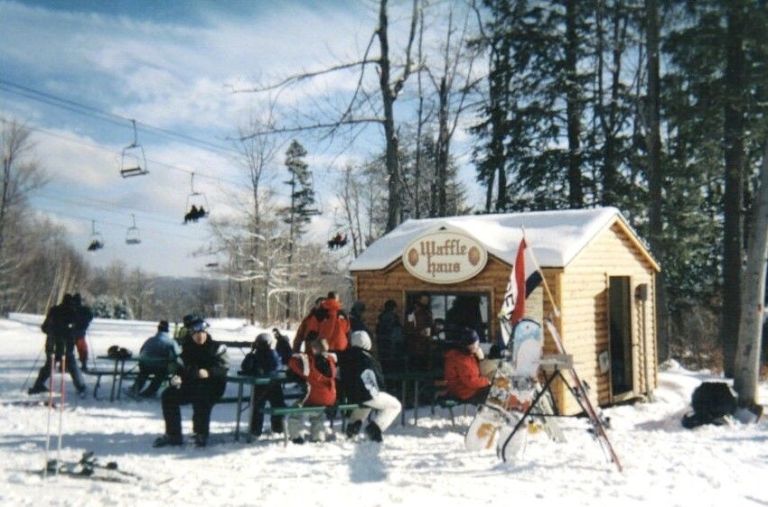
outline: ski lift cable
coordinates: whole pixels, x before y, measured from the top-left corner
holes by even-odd
[[[33,100],[105,121],[124,127],[124,122],[132,119],[75,101],[61,97],[2,79],[0,79],[0,88],[7,92],[22,96]],[[236,149],[221,146],[199,138],[142,122],[137,122],[143,130],[151,131],[164,136],[184,140],[189,144],[193,144],[204,149],[222,152],[239,154]]]
[[[59,210],[40,207],[35,207],[34,210],[49,213],[58,217],[63,216],[81,221],[90,222],[94,221],[92,218],[67,212],[63,212]],[[170,232],[163,231],[151,228],[145,228],[145,232],[148,232],[159,237],[171,236],[188,240],[195,241],[199,240],[200,236],[191,236]],[[98,223],[104,225],[125,230],[127,226],[125,224],[102,220],[99,220]]]
[[[105,200],[93,199],[89,197],[82,200],[69,199],[65,197],[53,196],[36,192],[32,197],[72,205],[77,207],[88,208],[105,211],[109,213],[122,214],[126,211],[146,216],[142,220],[159,224],[174,225],[178,225],[178,221],[159,218],[151,218],[158,215],[135,208],[115,204]]]
[[[172,170],[189,174],[195,172],[199,177],[227,185],[240,191],[243,187],[243,182],[231,179],[191,170],[172,165],[167,163],[152,159],[146,161],[154,166],[160,166]],[[38,132],[48,136],[72,143],[81,145],[115,155],[119,157],[120,153],[100,145],[56,133],[40,127],[26,125],[27,130]],[[0,115],[0,122],[5,123],[11,123],[12,120]],[[287,197],[287,195],[273,190],[273,194],[278,196]]]

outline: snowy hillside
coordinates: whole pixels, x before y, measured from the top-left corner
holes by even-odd
[[[207,448],[152,449],[152,440],[164,431],[159,400],[148,401],[76,399],[70,382],[67,407],[63,416],[63,458],[76,460],[86,450],[95,451],[102,461],[118,461],[120,468],[145,478],[137,484],[113,484],[63,477],[43,479],[25,471],[43,467],[47,416],[47,408],[12,405],[11,401],[29,398],[20,391],[44,342],[36,316],[14,316],[14,320],[0,320],[0,506],[32,505],[230,505],[441,506],[479,507],[486,505],[601,505],[614,507],[629,505],[685,506],[694,505],[768,505],[768,489],[763,481],[768,471],[768,423],[701,428],[689,432],[678,424],[688,405],[691,392],[706,375],[681,370],[662,372],[655,402],[608,409],[613,428],[608,432],[626,471],[619,473],[606,461],[597,443],[589,437],[584,421],[569,419],[562,423],[568,442],[561,445],[548,441],[542,432],[529,435],[523,457],[513,464],[502,464],[493,453],[468,453],[463,450],[463,434],[471,418],[459,416],[456,429],[440,409],[433,418],[422,408],[418,426],[392,426],[382,445],[343,440],[327,443],[283,446],[279,436],[269,436],[253,443],[233,442],[235,405],[219,404],[213,412],[212,445]],[[153,333],[153,323],[96,320],[89,337],[96,354],[102,354],[115,343],[137,351],[144,338]],[[212,336],[224,340],[251,340],[259,330],[235,321],[213,321]],[[190,408],[183,407],[184,431],[190,432]],[[242,354],[235,349],[231,354],[233,366],[239,364]],[[762,401],[768,391],[763,385]]]

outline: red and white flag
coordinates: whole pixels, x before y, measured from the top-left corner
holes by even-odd
[[[513,325],[517,322],[522,319],[525,313],[526,286],[525,251],[527,246],[524,237],[520,243],[514,264],[511,271],[502,306],[501,312],[506,319]]]

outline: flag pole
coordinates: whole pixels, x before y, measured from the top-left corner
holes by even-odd
[[[525,229],[523,225],[521,227],[523,238],[528,246],[528,250],[530,253],[531,259],[535,265],[535,269],[538,271],[541,276],[542,280],[542,284],[544,288],[548,298],[552,306],[555,317],[560,318],[560,312],[558,307],[551,292],[544,273],[533,250],[533,247],[528,242],[526,238]]]

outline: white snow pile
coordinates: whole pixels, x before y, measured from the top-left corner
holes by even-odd
[[[76,398],[69,379],[63,422],[62,459],[77,460],[84,451],[93,451],[102,462],[116,461],[121,469],[141,476],[140,482],[117,484],[62,476],[45,478],[29,472],[43,468],[48,412],[46,406],[24,406],[14,402],[30,399],[23,391],[45,339],[39,330],[40,317],[17,316],[0,322],[0,505],[77,505],[219,505],[430,506],[539,505],[596,506],[655,505],[662,506],[719,505],[768,505],[768,489],[763,481],[768,471],[768,421],[750,425],[704,426],[692,431],[681,428],[680,417],[687,411],[692,390],[709,375],[673,368],[661,373],[655,402],[608,408],[612,426],[608,433],[625,469],[621,474],[608,462],[581,419],[562,419],[567,443],[551,443],[543,432],[527,434],[526,448],[514,463],[502,463],[493,452],[469,453],[463,449],[463,435],[472,417],[459,415],[455,429],[446,413],[438,408],[434,416],[423,406],[416,426],[410,411],[407,426],[396,423],[385,435],[383,445],[339,438],[335,442],[282,445],[281,435],[268,435],[250,443],[234,441],[235,405],[219,404],[213,410],[211,446],[198,450],[189,443],[180,448],[152,449],[151,442],[164,431],[159,400],[135,401],[125,398],[111,403],[107,399],[109,383],[101,388],[101,400]],[[142,341],[154,331],[154,323],[96,320],[89,334],[93,354],[102,354],[114,343],[137,352]],[[212,322],[212,336],[224,340],[251,340],[259,330],[235,322]],[[191,408],[182,408],[184,432],[191,432]],[[237,369],[243,354],[237,350],[231,351],[232,368]],[[58,432],[58,413],[51,421],[53,435]],[[762,385],[762,400],[768,392],[768,386]]]

